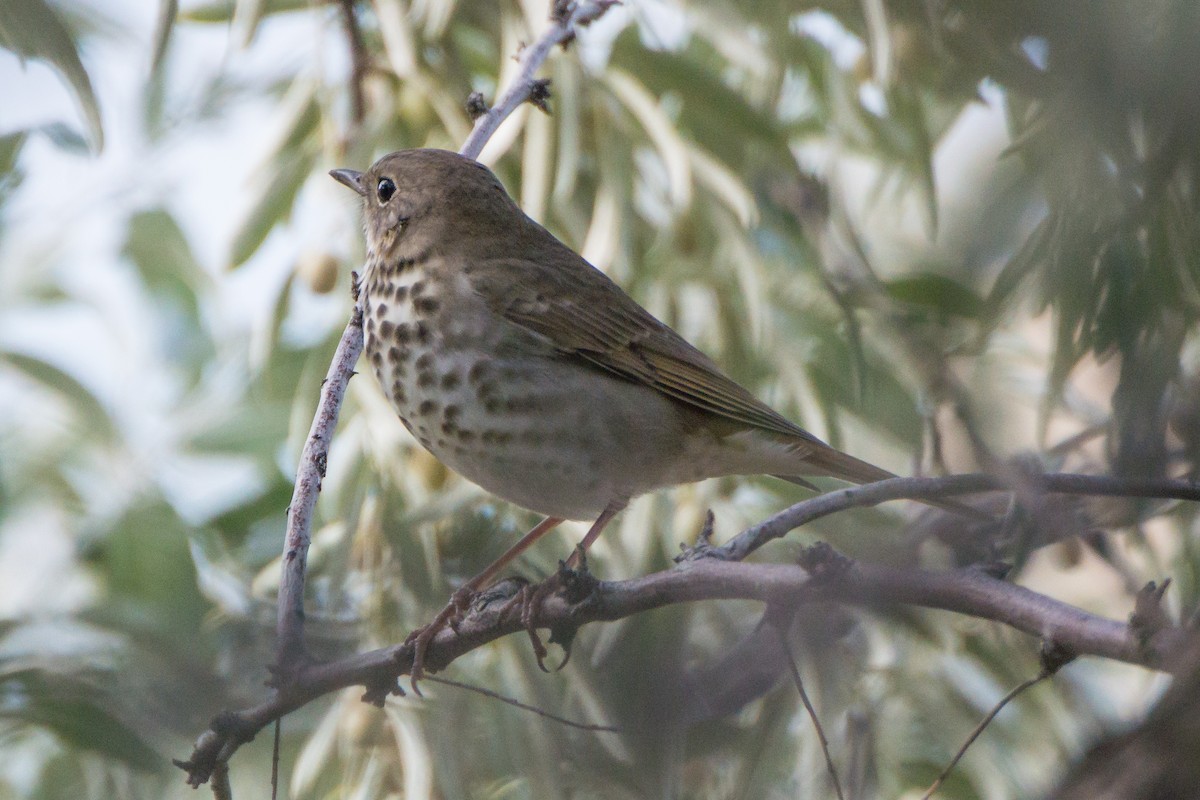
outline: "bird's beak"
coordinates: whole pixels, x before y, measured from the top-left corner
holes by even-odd
[[[364,173],[357,171],[345,168],[331,170],[329,173],[331,177],[354,191],[361,196],[366,194],[361,182]]]

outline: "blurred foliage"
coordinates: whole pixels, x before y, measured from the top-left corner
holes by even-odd
[[[1191,474],[1200,450],[1200,217],[1198,185],[1200,6],[1188,0],[1035,3],[1025,0],[703,3],[628,0],[544,69],[553,82],[552,116],[524,109],[484,153],[520,204],[770,403],[839,446],[899,471],[986,468],[1022,453],[1050,467],[1140,475]],[[491,97],[546,19],[542,1],[362,0],[353,4],[366,48],[365,119],[352,121],[342,6],[307,0],[228,0],[137,5],[137,36],[103,11],[43,0],[0,0],[0,47],[54,68],[81,109],[84,130],[60,120],[0,131],[0,757],[0,794],[22,798],[193,796],[167,759],[182,756],[213,713],[260,697],[269,659],[279,550],[293,469],[349,299],[338,293],[361,247],[352,202],[324,174],[408,146],[458,147],[470,126],[462,101],[475,89]],[[455,665],[454,675],[583,721],[621,725],[623,734],[583,733],[467,693],[427,685],[428,700],[393,699],[382,713],[345,692],[286,719],[283,770],[292,797],[784,797],[829,795],[819,745],[780,664],[713,669],[752,639],[760,608],[737,603],[673,609],[582,632],[568,670],[543,677],[519,636],[479,650]],[[310,614],[314,650],[333,656],[400,640],[533,521],[454,477],[413,444],[369,379],[352,382],[313,533]],[[1038,668],[1034,642],[993,625],[894,609],[803,616],[790,633],[852,797],[899,797],[928,785],[988,706]],[[1015,703],[976,742],[941,797],[1025,797],[1045,790],[1102,724],[1145,707],[1153,682],[1134,669],[1077,664]],[[1129,588],[1169,573],[1182,610],[1196,607],[1200,558],[1190,509],[1111,501],[1087,507],[1096,536],[1039,550],[1018,578],[1119,619],[1129,612]],[[616,578],[661,569],[712,507],[723,537],[804,495],[767,479],[719,479],[646,499],[628,510],[597,547],[593,569]],[[928,539],[892,508],[827,519],[762,556],[783,559],[818,535],[859,558],[939,564],[970,550]],[[242,188],[238,203],[196,214],[176,165],[249,107],[274,124],[233,134],[263,158],[252,176],[202,164]],[[55,206],[31,184],[36,164],[110,158],[119,133],[135,142],[135,167]],[[140,62],[134,108],[118,127],[100,112],[131,88],[99,81],[101,54],[134,49]],[[265,792],[270,747],[258,741],[234,759],[235,790]],[[541,543],[519,566],[529,576],[549,573],[578,532]],[[313,242],[314,220],[335,221],[336,241]],[[226,56],[210,69],[195,54],[215,46]]]

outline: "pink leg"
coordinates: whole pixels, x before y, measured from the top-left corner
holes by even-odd
[[[623,501],[615,501],[606,506],[570,557],[567,562],[568,567],[574,568],[579,567],[580,553],[585,553],[615,516],[624,509],[627,503]]]
[[[539,668],[545,672],[549,672],[543,663],[547,652],[536,633],[536,615],[545,599],[561,587],[561,572],[547,579],[535,588],[518,595],[521,606],[521,619],[532,643]],[[564,567],[577,570],[588,549],[611,521],[626,505],[626,501],[615,501],[606,506],[566,562]],[[562,669],[570,659],[570,651],[568,647],[564,660],[556,669]]]
[[[523,537],[490,565],[464,585],[459,591],[477,591],[482,588],[506,566],[543,536],[562,522],[562,518],[548,517],[540,522]]]
[[[481,572],[457,590],[449,602],[431,623],[412,632],[405,642],[414,642],[414,658],[410,676],[412,686],[415,693],[421,695],[418,684],[424,672],[424,663],[428,645],[438,633],[469,605],[471,598],[508,564],[544,535],[562,522],[561,518],[548,517],[540,522],[521,539]]]

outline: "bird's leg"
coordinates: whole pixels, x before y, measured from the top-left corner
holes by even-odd
[[[449,602],[431,623],[411,632],[405,641],[406,645],[412,643],[414,647],[413,664],[409,675],[413,690],[417,695],[422,695],[417,685],[424,672],[424,661],[429,644],[438,633],[448,625],[455,628],[479,590],[483,588],[508,564],[548,532],[562,522],[562,518],[548,517],[539,523],[515,544],[486,568],[454,592]]]
[[[539,668],[545,672],[550,672],[543,663],[546,652],[535,632],[537,615],[544,600],[559,588],[562,571],[578,568],[586,557],[587,550],[614,517],[625,508],[627,500],[610,502],[591,526],[584,538],[565,562],[561,562],[561,568],[559,573],[547,579],[531,590],[518,595],[521,599],[521,620],[534,645],[535,654]],[[565,665],[570,656],[569,649],[565,658],[559,669]]]

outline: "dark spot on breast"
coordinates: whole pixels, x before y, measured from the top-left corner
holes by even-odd
[[[443,417],[448,422],[453,422],[458,419],[461,414],[461,409],[458,405],[450,404],[443,409]]]
[[[419,312],[429,314],[436,312],[440,305],[439,301],[435,298],[431,297],[422,297],[414,301],[414,308]]]
[[[488,368],[486,363],[482,361],[478,361],[472,365],[468,372],[467,377],[468,382],[473,385],[480,383],[483,379],[486,373]]]
[[[367,316],[366,329],[368,334],[373,334],[375,329],[374,316]]]
[[[441,383],[441,388],[447,391],[451,391],[458,387],[460,383],[460,376],[455,372],[447,372],[442,376]]]
[[[388,338],[392,336],[394,325],[391,321],[385,320],[380,323],[379,332],[381,338]]]
[[[435,401],[427,398],[420,403],[417,409],[418,414],[422,416],[431,416],[437,409],[439,404]]]
[[[506,410],[513,413],[530,413],[536,411],[538,407],[538,399],[536,396],[526,395],[524,396],[516,396],[508,398],[504,404]]]
[[[459,440],[465,443],[469,443],[475,439],[476,433],[470,430],[459,429],[456,434]]]
[[[403,357],[403,354],[399,347],[393,346],[389,348],[387,357],[389,362],[394,365],[398,364]]]
[[[415,303],[418,297],[425,291],[426,285],[424,281],[418,280],[411,285],[410,292],[414,302]]]
[[[418,371],[426,371],[432,369],[433,363],[433,355],[427,352],[418,357],[414,365]]]
[[[418,342],[423,344],[428,343],[430,336],[430,330],[427,324],[423,321],[418,321],[416,324],[416,338]]]
[[[440,450],[446,446],[446,440],[439,437],[436,441],[436,445]]]
[[[497,392],[497,384],[493,381],[489,380],[485,380],[478,386],[477,393],[479,397],[484,400],[495,400]]]
[[[402,417],[401,421],[405,428],[411,433],[413,433],[413,427],[409,420]]]
[[[408,324],[401,323],[395,326],[394,339],[402,346],[406,345],[412,340],[412,330]]]
[[[407,401],[406,393],[400,381],[397,380],[392,383],[391,394],[393,401],[398,404],[405,404]]]
[[[419,387],[429,389],[435,384],[435,377],[433,371],[422,371],[418,373],[417,383]]]
[[[371,359],[372,363],[378,371],[382,366],[382,355],[379,350],[375,350],[371,355]]]
[[[384,316],[386,313],[388,308],[386,304],[381,302],[377,305],[376,314],[379,316]],[[382,325],[381,330],[382,332]]]
[[[409,289],[408,285],[396,285],[394,288],[394,296],[397,301],[404,301],[407,297]]]
[[[426,449],[430,449],[430,442],[428,438],[424,436],[419,436],[418,440],[422,446]]]
[[[497,444],[502,445],[511,441],[512,435],[507,432],[494,429],[486,429],[481,436],[481,441],[487,444]]]

